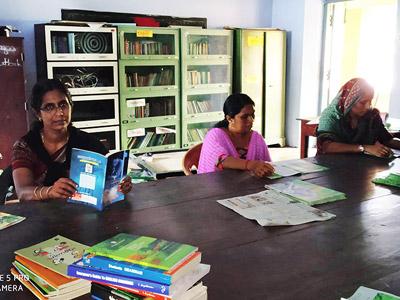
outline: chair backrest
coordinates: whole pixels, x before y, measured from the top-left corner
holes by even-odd
[[[182,165],[183,170],[186,176],[187,175],[193,175],[192,171],[191,173],[191,169],[194,165],[197,169],[200,156],[202,145],[202,143],[201,143],[194,146],[187,151],[183,158]]]

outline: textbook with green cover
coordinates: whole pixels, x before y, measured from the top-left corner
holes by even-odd
[[[14,215],[2,212],[0,212],[0,230],[11,226],[20,222],[24,220],[25,218],[25,217]]]
[[[143,265],[167,270],[172,269],[181,261],[198,249],[198,248],[190,245],[178,243],[150,237],[121,233],[109,239],[99,243],[87,249],[87,253],[91,253],[102,256],[109,257],[113,259],[131,262]]]
[[[372,182],[391,186],[400,187],[400,174],[398,173],[389,173],[389,174],[386,172],[373,179]]]
[[[295,180],[279,183],[267,185],[265,187],[272,190],[282,193],[290,197],[295,200],[306,203],[306,204],[313,205],[345,199],[346,195],[343,193],[307,182],[296,179]]]
[[[58,235],[50,239],[20,250],[15,251],[15,254],[22,256],[51,270],[64,276],[69,277],[67,274],[67,266],[81,259],[88,246],[84,245],[61,236]]]

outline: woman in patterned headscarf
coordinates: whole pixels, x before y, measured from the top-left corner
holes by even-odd
[[[379,110],[372,108],[371,104],[374,96],[374,90],[372,86],[362,78],[354,78],[347,82],[340,90],[337,96],[332,102],[323,112],[316,132],[317,140],[317,155],[327,153],[364,152],[383,157],[388,157],[393,154],[390,148],[400,149],[400,140],[392,136],[386,129],[382,122],[380,115]]]

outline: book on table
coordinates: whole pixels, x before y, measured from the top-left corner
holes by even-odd
[[[136,300],[149,300],[151,299],[168,300],[173,298],[165,297],[161,295],[161,299],[158,295],[151,293],[148,295],[140,295],[124,290],[111,286],[95,283],[97,282],[92,282],[91,291],[91,295],[97,298],[94,299],[110,300],[108,299],[123,300],[129,299]],[[184,293],[178,298],[174,297],[173,300],[207,300],[207,288],[202,282],[198,282],[192,287]]]
[[[68,267],[68,274],[77,278],[86,279],[99,284],[128,292],[138,296],[144,296],[159,300],[192,299],[201,299],[201,295],[195,298],[180,298],[188,293],[192,286],[210,271],[210,266],[201,263],[201,254],[196,246],[149,237],[122,233],[88,248],[82,261],[76,262]]]
[[[82,258],[83,254],[88,246],[76,242],[58,235],[53,238],[36,244],[32,246],[15,251],[16,256],[11,271],[14,275],[20,275],[16,278],[40,299],[71,299],[90,292],[90,282],[81,279],[71,278],[67,275],[67,269],[68,265]]]
[[[400,187],[400,173],[384,172],[380,174],[375,178],[371,181],[378,184],[388,185],[391,186]]]
[[[70,179],[78,184],[77,191],[67,202],[71,202],[84,204],[95,207],[100,210],[112,203],[123,200],[124,196],[118,188],[119,183],[127,174],[129,155],[129,150],[115,152],[109,155],[105,156],[95,152],[74,148],[73,147],[71,155]]]
[[[264,186],[268,189],[274,190],[283,194],[297,201],[307,203],[305,204],[313,205],[336,201],[345,199],[346,195],[344,193],[327,188],[304,181],[295,179],[293,180],[275,184],[271,184]]]
[[[170,285],[174,283],[184,276],[187,273],[194,269],[201,261],[201,252],[197,251],[191,255],[182,260],[180,264],[175,268],[171,270],[166,270],[137,264],[128,262],[115,260],[107,257],[92,254],[88,254],[83,257],[83,263],[85,266],[100,269],[122,275],[131,276],[140,279],[148,280],[164,284]]]
[[[0,230],[6,228],[23,221],[24,219],[25,221],[25,217],[14,215],[2,212],[0,212]]]
[[[199,249],[195,246],[144,236],[139,236],[121,233],[113,237],[97,244],[87,249],[87,253],[90,253],[111,258],[116,260],[120,260],[161,269],[168,270],[174,269],[185,258]]]
[[[199,264],[193,269],[176,282],[170,285],[160,283],[148,280],[140,279],[127,275],[123,275],[83,265],[82,261],[79,261],[68,266],[68,275],[76,277],[110,285],[114,285],[127,288],[136,289],[158,294],[178,297],[186,291],[207,274],[210,270],[210,265],[203,264]]]
[[[274,173],[267,177],[270,179],[274,179],[296,175],[301,174],[306,174],[316,172],[324,171],[330,169],[320,165],[314,164],[305,160],[291,160],[289,161],[281,161],[272,163],[275,169]]]
[[[357,290],[349,299],[341,298],[341,300],[400,300],[400,297],[392,294],[362,286],[357,289]]]

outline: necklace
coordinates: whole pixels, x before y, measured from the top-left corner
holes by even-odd
[[[43,132],[43,130],[41,130],[40,132],[41,138],[41,140],[44,146],[45,143],[45,140]],[[69,140],[69,132],[67,131],[66,144]]]

